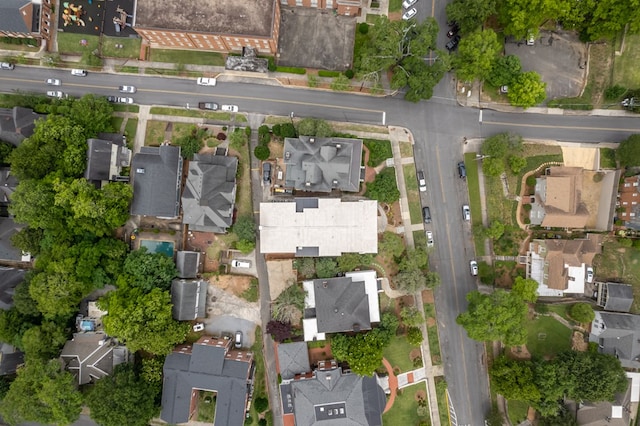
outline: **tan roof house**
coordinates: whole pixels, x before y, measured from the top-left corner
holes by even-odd
[[[535,239],[530,242],[529,249],[527,254],[526,277],[533,279],[539,284],[538,291],[539,296],[563,296],[569,294],[583,294],[586,280],[586,268],[592,265],[595,255],[601,252],[602,246],[602,236],[598,234],[588,234],[586,239],[563,240],[547,239]]]
[[[585,228],[589,215],[589,211],[581,199],[582,187],[582,167],[550,167],[547,175],[536,179],[535,194],[530,217],[532,225],[557,228]]]

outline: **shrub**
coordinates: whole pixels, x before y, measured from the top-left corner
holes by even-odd
[[[615,101],[620,99],[627,91],[628,90],[624,87],[616,84],[616,85],[608,87],[605,91],[605,99],[608,100]]]
[[[350,85],[349,79],[343,74],[341,74],[334,78],[334,79],[330,85],[330,88],[335,91],[345,91],[349,89]]]
[[[225,133],[221,132],[220,132],[216,135],[216,139],[222,141],[226,140],[227,137]]]
[[[528,204],[523,204],[523,209],[527,212],[531,211],[532,209],[532,205],[527,203]]]
[[[281,137],[281,124],[276,124],[272,126],[271,130],[274,136]]]
[[[266,398],[262,397],[257,397],[254,402],[254,406],[257,412],[261,413],[267,410],[269,406],[268,400]]]
[[[595,318],[595,314],[590,304],[581,302],[579,303],[575,303],[570,309],[569,315],[575,320],[581,323],[587,323],[591,322]]]
[[[535,308],[536,312],[537,312],[541,314],[545,314],[549,312],[549,308],[547,304],[540,303],[536,303]]]
[[[303,75],[307,73],[305,68],[293,67],[285,67],[277,66],[276,69],[277,72],[288,73]]]
[[[245,130],[245,135],[248,137],[250,137],[252,132],[250,127],[246,127]]]
[[[352,79],[353,78],[355,74],[353,70],[351,69],[347,69],[344,73],[344,74],[348,79]]]
[[[526,185],[529,186],[535,186],[536,182],[536,177],[533,175],[531,175],[526,178]]]
[[[369,29],[369,25],[365,22],[363,22],[358,25],[358,31],[359,33],[364,35],[368,34]]]
[[[317,87],[318,85],[318,78],[317,76],[312,74],[308,74],[308,86],[311,87]]]
[[[531,223],[531,221],[529,217],[526,217],[526,219],[525,217],[523,221],[525,225],[526,223],[527,225]]]
[[[283,138],[292,138],[296,136],[296,132],[295,128],[293,124],[289,122],[285,123],[283,123],[280,128],[281,136]]]
[[[262,161],[266,160],[269,158],[270,154],[270,150],[268,146],[263,144],[264,145],[258,145],[254,150],[254,154],[256,158]]]
[[[341,73],[337,71],[323,70],[319,70],[317,74],[321,77],[327,77],[334,78],[340,75]]]
[[[255,248],[255,243],[247,240],[240,240],[236,242],[236,247],[241,253],[246,254],[251,253]]]
[[[272,72],[276,71],[277,67],[275,63],[275,61],[273,57],[269,57],[268,60],[268,69],[271,73]]]
[[[268,126],[267,125],[263,125],[259,127],[258,131],[258,135],[259,143],[265,145],[263,144],[268,144],[270,140],[270,130]]]
[[[633,240],[628,238],[622,238],[619,240],[619,244],[623,247],[628,248],[632,247],[633,243]]]
[[[407,331],[407,340],[410,344],[414,346],[418,346],[422,343],[423,339],[423,337],[422,333],[420,329],[416,327],[409,327]]]

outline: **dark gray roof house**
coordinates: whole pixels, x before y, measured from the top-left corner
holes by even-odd
[[[115,340],[102,333],[90,332],[83,333],[75,333],[72,340],[67,341],[60,355],[64,366],[67,370],[76,376],[78,385],[84,385],[107,376],[111,374],[116,366],[129,361],[129,353],[126,347],[118,344]]]
[[[231,350],[232,340],[204,336],[192,345],[181,345],[165,358],[164,369],[161,419],[172,424],[187,422],[197,408],[199,390],[216,392],[216,405],[214,426],[242,426],[244,422],[248,396],[253,379],[253,354],[249,352],[242,352]]]
[[[284,143],[285,187],[303,191],[328,193],[335,189],[347,192],[358,192],[361,179],[361,166],[363,141],[359,139],[335,138],[324,138],[301,136],[297,138],[286,138]]]
[[[616,356],[620,361],[623,367],[628,368],[640,368],[640,316],[631,314],[600,311],[595,311],[595,318],[592,323],[591,332],[589,340],[598,344],[598,352]]]
[[[189,321],[198,318],[202,318],[206,317],[206,302],[208,283],[206,280],[192,280],[176,279],[172,281],[171,291],[172,313],[175,320],[182,321]]]
[[[200,252],[190,251],[178,251],[176,257],[176,266],[178,270],[178,277],[185,279],[191,279],[196,278],[199,270],[200,260]]]
[[[9,344],[0,342],[0,376],[6,375],[10,375],[15,374],[19,366],[24,363],[24,354],[11,345]]]
[[[297,375],[304,374],[311,371],[307,342],[293,342],[291,343],[282,343],[277,345],[277,351],[278,371],[284,381],[285,380],[293,379]]]
[[[25,271],[20,269],[4,267],[0,267],[0,309],[5,310],[11,308],[13,305],[13,296],[17,285],[24,281]]]
[[[41,118],[46,118],[46,115],[37,114],[32,109],[20,107],[12,108],[0,108],[0,140],[5,141],[17,146],[26,138],[32,135],[34,131],[36,121]]]
[[[97,184],[104,182],[120,180],[127,180],[120,176],[122,168],[130,166],[131,156],[131,152],[122,141],[118,144],[108,140],[92,138],[87,140],[88,147],[87,152],[87,165],[84,178]]]
[[[341,368],[337,367],[324,370],[317,370],[312,378],[305,378],[301,380],[285,381],[280,385],[284,418],[294,416],[296,425],[312,426],[317,425],[346,426],[382,426],[382,414],[386,405],[386,397],[375,376],[371,377],[365,377],[353,374],[344,374]]]
[[[616,283],[610,283],[599,283],[598,287],[597,304],[608,311],[629,312],[633,303],[633,289],[631,285]]]
[[[130,212],[134,215],[154,216],[161,218],[174,218],[179,215],[181,182],[183,161],[180,155],[180,146],[163,145],[159,147],[142,147],[141,151],[134,155],[131,167],[130,177],[133,182],[134,193]]]
[[[0,167],[0,203],[6,206],[10,201],[11,196],[16,189],[18,184],[18,180],[11,172],[10,167]]]
[[[11,237],[22,229],[25,225],[18,224],[10,217],[0,217],[0,260],[18,261],[22,261],[22,251],[13,246],[11,241]]]
[[[182,196],[183,224],[188,225],[190,230],[195,231],[222,233],[226,233],[228,228],[232,225],[236,191],[236,175],[238,163],[238,159],[234,157],[206,154],[208,155],[194,155],[194,159],[189,162],[188,176]]]
[[[614,401],[603,401],[594,403],[586,401],[579,404],[577,408],[576,415],[577,424],[581,426],[628,426],[630,422],[631,389],[631,379],[629,379],[627,388],[625,392],[616,394]]]

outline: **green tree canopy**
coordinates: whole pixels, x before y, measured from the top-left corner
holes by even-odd
[[[407,306],[402,308],[400,315],[403,324],[409,327],[417,327],[424,323],[424,318],[422,315],[421,311],[416,308],[412,306]]]
[[[568,0],[569,7],[563,13],[560,19],[564,27],[568,29],[575,29],[580,32],[580,38],[584,41],[594,41],[606,36],[613,35],[620,32],[624,29],[625,25],[629,24],[630,32],[637,33],[640,29],[640,18],[636,12],[640,4],[636,0],[623,2],[612,0],[604,0],[600,1],[592,0]]]
[[[494,362],[490,371],[492,387],[496,392],[502,395],[507,399],[512,399],[529,402],[530,403],[540,400],[540,393],[534,382],[534,373],[533,364],[529,361],[513,360],[508,358],[503,355],[498,357]]]
[[[91,418],[103,426],[119,426],[123,425],[138,426],[147,426],[150,420],[158,411],[154,404],[157,389],[137,376],[132,364],[121,364],[115,368],[112,374],[97,381],[86,397],[86,402],[90,410]]]
[[[480,28],[487,18],[495,13],[496,9],[496,0],[455,0],[446,5],[446,12],[448,20],[459,23],[461,34],[468,34]]]
[[[168,354],[176,344],[183,342],[190,328],[189,324],[175,321],[172,316],[172,306],[169,292],[156,288],[145,294],[141,288],[121,288],[116,291],[110,292],[99,300],[99,307],[109,313],[102,319],[106,333],[117,338],[126,344],[131,351],[143,350],[158,355]]]
[[[142,288],[144,292],[148,292],[155,288],[159,288],[163,290],[169,290],[171,286],[171,282],[177,275],[177,270],[173,259],[162,253],[149,253],[146,248],[142,247],[140,249],[130,252],[125,260],[123,270],[126,275],[122,277],[127,283],[124,285],[129,285]],[[123,281],[119,280],[120,284]]]
[[[487,82],[496,87],[504,85],[510,85],[513,80],[521,73],[522,69],[519,57],[514,55],[499,56],[493,64],[491,71],[487,79]]]
[[[305,136],[330,137],[333,133],[333,128],[324,120],[308,117],[304,118],[297,123],[297,129],[298,135]]]
[[[337,258],[339,271],[342,272],[347,272],[352,271],[359,267],[364,266],[369,266],[373,261],[375,257],[371,254],[345,253]]]
[[[589,323],[593,321],[595,317],[595,314],[591,305],[583,302],[579,302],[572,305],[569,313],[572,318],[581,323]]]
[[[256,242],[256,225],[253,216],[249,215],[244,215],[238,217],[236,221],[233,225],[232,230],[238,237],[240,240],[244,240],[252,242]]]
[[[201,150],[204,144],[204,139],[207,133],[206,128],[200,128],[193,126],[188,133],[180,137],[174,138],[173,143],[181,148],[180,152],[183,159],[190,159]]]
[[[22,348],[25,354],[27,361],[34,359],[45,361],[52,359],[58,356],[62,347],[68,339],[64,324],[62,325],[49,321],[45,321],[40,325],[32,327],[25,331],[22,337]]]
[[[524,325],[527,313],[527,306],[518,295],[501,290],[497,290],[487,296],[476,291],[467,294],[467,299],[469,303],[467,311],[459,315],[456,321],[460,325],[465,328],[470,338],[480,341],[487,341],[498,340],[509,346],[524,344],[526,340],[526,329]]]
[[[515,280],[512,290],[517,295],[523,300],[530,303],[535,303],[538,297],[537,290],[538,284],[535,280],[531,279],[526,279],[522,277],[518,276]]]
[[[485,30],[478,30],[461,39],[458,50],[453,62],[458,78],[464,81],[472,81],[476,79],[485,80],[489,77],[498,54],[502,48],[495,32],[490,29]]]
[[[481,149],[481,153],[486,156],[502,159],[506,158],[508,154],[514,154],[522,152],[523,146],[523,138],[518,134],[507,132],[496,134],[486,139],[483,143]]]
[[[503,26],[503,30],[506,35],[511,35],[519,39],[524,39],[531,30],[537,34],[539,28],[545,20],[560,16],[569,8],[568,1],[564,0],[532,0],[528,1],[520,0],[501,0],[498,4],[497,10],[498,20]]]
[[[75,377],[68,372],[62,371],[59,361],[53,360],[46,362],[35,360],[29,360],[24,366],[18,370],[16,379],[12,382],[8,392],[0,404],[0,412],[5,422],[11,425],[16,425],[23,422],[30,421],[46,424],[68,425],[78,419],[82,406],[82,395],[75,389]]]
[[[368,198],[377,200],[384,203],[392,203],[396,201],[400,198],[400,193],[397,187],[397,183],[394,168],[386,168],[376,176],[374,182],[368,183],[365,195]]]
[[[330,278],[335,277],[338,272],[338,265],[336,259],[332,257],[321,257],[316,259],[315,264],[316,274],[318,278]]]
[[[395,279],[395,283],[398,290],[402,291],[408,294],[411,294],[423,289],[426,288],[427,283],[426,278],[424,274],[421,270],[415,269],[410,269],[412,270],[402,271],[397,274]]]
[[[507,96],[511,105],[524,108],[528,108],[542,103],[546,97],[546,83],[542,82],[539,74],[533,71],[532,71],[522,73],[515,78],[511,84]]]
[[[629,167],[640,166],[640,134],[633,134],[619,144],[618,148],[616,152],[616,157],[618,161],[622,167]]]
[[[113,112],[113,105],[103,96],[97,96],[93,94],[84,94],[81,98],[72,100],[70,108],[58,108],[57,112],[67,117],[84,130],[85,138],[91,138],[96,137],[98,133],[112,131],[111,126],[111,120]]]
[[[558,380],[566,386],[566,395],[570,398],[576,400],[583,400],[592,402],[605,401],[613,401],[616,393],[624,391],[628,384],[625,372],[618,359],[613,356],[594,352],[582,352],[569,351],[559,354],[556,361],[560,367],[557,371],[565,373]]]
[[[405,249],[404,241],[400,235],[396,233],[388,231],[385,231],[382,235],[380,239],[378,248],[380,253],[386,256],[391,256],[394,258],[401,256]]]

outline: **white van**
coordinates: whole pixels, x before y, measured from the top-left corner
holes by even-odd
[[[231,262],[231,266],[237,268],[250,268],[251,266],[251,262],[247,260],[232,260]]]
[[[82,69],[73,69],[72,68],[71,73],[73,76],[83,76],[81,77],[87,76],[87,71]]]

